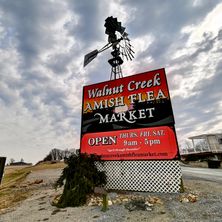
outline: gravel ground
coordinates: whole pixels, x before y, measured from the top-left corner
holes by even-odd
[[[98,221],[105,222],[131,221],[168,222],[181,222],[198,221],[205,222],[222,221],[222,193],[221,184],[197,180],[185,180],[184,182],[186,190],[184,194],[171,194],[137,193],[133,193],[139,196],[154,196],[159,198],[162,202],[162,204],[154,204],[151,211],[136,210],[131,212],[125,208],[124,204],[109,206],[109,210],[103,213],[100,206],[87,206],[75,208],[70,208],[58,209],[50,204],[53,199],[61,190],[56,192],[52,187],[52,184],[61,172],[61,170],[42,170],[34,172],[28,176],[27,181],[33,181],[37,179],[43,179],[43,182],[36,187],[36,191],[26,200],[18,204],[18,206],[10,210],[6,213],[0,216],[0,222],[23,222],[46,221],[59,222],[63,221],[86,222]],[[191,193],[195,194],[198,198],[196,202],[180,202],[182,197]]]
[[[62,169],[44,169],[46,170],[41,170],[35,171],[30,174],[26,177],[26,181],[24,182],[35,182],[33,181],[42,179],[44,183],[44,185],[48,185],[49,187],[53,186],[54,183],[58,178],[61,174],[62,173]]]

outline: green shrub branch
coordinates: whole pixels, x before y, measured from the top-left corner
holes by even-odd
[[[64,184],[64,187],[62,195],[58,202],[57,207],[75,207],[80,206],[85,204],[87,199],[87,195],[93,193],[95,187],[100,186],[104,186],[106,183],[106,176],[104,171],[99,172],[95,164],[96,161],[101,162],[100,157],[95,155],[79,154],[80,155],[73,154],[66,160],[67,166],[64,168],[62,173],[58,180],[56,181],[55,188],[62,187]]]

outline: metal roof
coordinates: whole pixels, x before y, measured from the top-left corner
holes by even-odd
[[[188,138],[191,139],[199,139],[204,138],[210,136],[221,136],[222,138],[222,133],[216,133],[214,134],[202,134],[190,137]]]

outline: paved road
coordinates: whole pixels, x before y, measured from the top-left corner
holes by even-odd
[[[203,168],[185,167],[182,166],[182,174],[184,178],[193,179],[200,179],[210,181],[221,183],[222,183],[222,169],[215,169]]]

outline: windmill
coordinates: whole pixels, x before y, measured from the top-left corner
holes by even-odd
[[[84,60],[84,67],[88,64],[95,58],[96,58],[98,54],[106,50],[107,49],[112,47],[112,53],[111,51],[112,58],[108,60],[108,62],[111,66],[111,71],[110,80],[124,77],[122,75],[121,65],[123,64],[123,59],[126,58],[127,60],[131,60],[135,57],[133,56],[134,52],[132,49],[132,46],[128,37],[128,35],[125,31],[126,27],[122,27],[121,22],[117,22],[117,18],[113,18],[112,16],[106,19],[104,25],[106,29],[104,33],[108,35],[108,43],[98,50],[97,49],[85,55]]]

